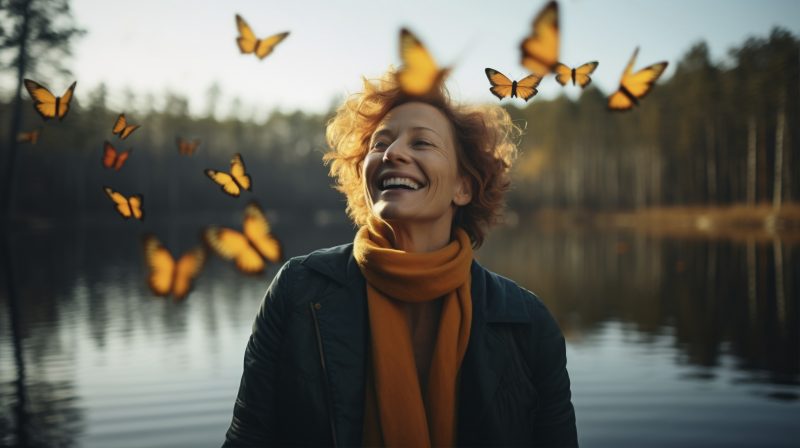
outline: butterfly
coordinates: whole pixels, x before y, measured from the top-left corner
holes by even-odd
[[[450,68],[439,69],[431,55],[418,38],[407,29],[402,27],[400,34],[400,53],[403,64],[396,74],[396,78],[403,92],[412,96],[424,96],[430,92],[442,82],[449,72]]]
[[[186,297],[192,286],[192,282],[202,270],[206,257],[206,251],[201,245],[185,253],[176,261],[172,255],[154,235],[148,233],[142,238],[145,260],[150,272],[147,279],[148,285],[153,293],[158,296],[164,296],[173,295],[176,300],[180,300]]]
[[[231,160],[230,164],[231,168],[229,173],[208,169],[204,171],[207,176],[222,187],[223,191],[231,196],[236,197],[240,195],[242,189],[250,191],[252,187],[251,177],[245,173],[245,165],[240,154],[236,153]]]
[[[648,94],[657,80],[662,74],[669,63],[664,61],[651,65],[640,70],[635,73],[631,73],[640,48],[637,47],[623,73],[618,90],[609,97],[608,104],[608,108],[613,111],[623,111],[632,109],[634,105],[638,105],[640,100]]]
[[[513,81],[498,71],[487,67],[485,71],[487,77],[492,85],[490,91],[500,99],[508,97],[514,97],[518,96],[526,101],[538,93],[537,87],[541,81],[541,78],[535,75],[529,75],[519,81]]]
[[[58,120],[63,120],[69,111],[70,104],[77,81],[73,82],[62,95],[61,97],[54,96],[49,90],[38,83],[29,79],[24,79],[24,84],[34,102],[34,106],[36,110],[43,119],[48,120],[52,118],[58,118]]]
[[[203,233],[203,238],[205,242],[213,251],[226,260],[234,260],[236,267],[245,274],[257,274],[262,272],[265,267],[265,261],[276,263],[282,258],[282,251],[280,243],[271,233],[270,226],[263,212],[256,202],[250,202],[245,209],[245,217],[243,223],[243,232],[223,227],[209,227]]]
[[[28,132],[22,132],[18,133],[17,138],[17,143],[30,143],[34,146],[37,142],[40,134],[40,129],[36,129]]]
[[[573,85],[579,85],[582,89],[592,82],[590,76],[599,64],[597,61],[592,61],[581,65],[576,68],[571,68],[559,62],[555,67],[555,80],[564,87],[571,80]]]
[[[124,114],[124,113],[119,115],[112,129],[112,134],[117,135],[120,139],[124,140],[133,132],[141,126],[139,125],[129,125]]]
[[[133,218],[140,220],[144,220],[144,212],[142,208],[143,204],[143,199],[142,195],[134,195],[126,198],[125,196],[120,193],[113,190],[109,186],[104,186],[103,188],[108,197],[115,203],[117,211],[125,219]]]
[[[559,33],[558,4],[554,1],[550,1],[537,15],[532,23],[531,34],[523,40],[520,46],[522,54],[521,63],[526,69],[539,77],[543,77],[554,71],[559,58]]]
[[[237,39],[237,43],[242,54],[254,53],[258,58],[263,59],[273,52],[275,46],[285,39],[289,34],[289,32],[284,32],[273,35],[264,39],[257,39],[255,35],[250,27],[241,16],[237,14],[236,19],[237,27],[240,34]]]
[[[196,139],[190,140],[186,140],[180,137],[176,137],[176,143],[178,147],[178,151],[180,155],[193,155],[196,150],[200,144],[200,140]]]
[[[120,170],[130,155],[132,148],[125,151],[119,152],[112,146],[110,142],[106,141],[105,140],[104,145],[102,163],[105,168],[112,168],[116,171]]]

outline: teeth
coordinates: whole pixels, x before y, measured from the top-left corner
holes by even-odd
[[[382,186],[384,189],[389,187],[396,186],[405,186],[415,190],[419,189],[420,185],[408,178],[392,177],[394,178],[388,178],[384,180]]]

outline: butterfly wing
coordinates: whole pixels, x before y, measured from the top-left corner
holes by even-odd
[[[130,204],[128,200],[125,196],[120,193],[113,190],[109,187],[105,186],[103,188],[108,197],[113,201],[118,212],[124,219],[128,219],[133,215],[133,211]]]
[[[56,107],[57,99],[49,90],[38,83],[29,79],[24,79],[24,84],[31,97],[33,100],[35,109],[43,119],[48,120],[55,117],[57,112]]]
[[[255,50],[256,56],[261,59],[263,59],[273,52],[274,48],[289,35],[289,32],[283,32],[271,36],[262,40],[258,41]]]
[[[608,108],[615,111],[624,111],[632,109],[634,105],[633,101],[621,91],[619,89],[609,97]]]
[[[206,258],[206,252],[202,247],[198,247],[184,254],[177,262],[174,278],[173,295],[178,300],[184,299],[191,289],[193,281],[201,271]]]
[[[634,96],[638,99],[644,98],[651,90],[654,84],[663,73],[669,63],[663,61],[644,68],[634,74],[623,77],[621,84],[624,87]]]
[[[116,150],[110,142],[106,141],[104,143],[102,162],[103,167],[108,169],[114,167],[118,156],[118,154]]]
[[[490,92],[502,100],[504,98],[511,96],[513,89],[513,81],[498,71],[491,68],[485,68],[485,73],[492,87],[490,87]]]
[[[236,17],[236,22],[239,33],[239,37],[237,39],[237,44],[242,54],[254,53],[258,41],[252,30],[243,18],[237,14]]]
[[[591,78],[590,76],[599,64],[597,61],[594,61],[583,64],[575,69],[575,78],[574,82],[578,84],[582,88],[584,88],[591,83]]]
[[[69,87],[60,98],[57,102],[57,108],[56,113],[59,120],[63,120],[66,116],[69,111],[72,98],[73,98],[73,94],[77,81],[74,81]]]
[[[516,92],[519,97],[527,101],[532,97],[538,93],[537,88],[542,79],[534,74],[531,74],[517,82]]]
[[[245,165],[241,156],[239,153],[236,153],[232,159],[230,163],[231,169],[231,175],[238,185],[242,188],[246,190],[251,191],[252,186],[252,182],[250,176],[246,174]]]
[[[239,197],[241,190],[235,180],[230,174],[223,172],[210,169],[205,169],[205,174],[216,183],[221,186],[222,190],[227,194],[234,197]]]
[[[148,286],[155,295],[160,296],[168,296],[174,289],[174,282],[176,267],[175,260],[171,254],[154,235],[148,234],[143,237],[143,246],[146,265],[149,267],[149,273],[147,279]]]
[[[418,38],[407,29],[402,28],[400,38],[400,53],[403,64],[396,76],[401,89],[408,95],[417,96],[424,96],[443,80],[448,70],[440,70],[431,55]]]
[[[121,140],[125,140],[128,136],[140,127],[140,125],[128,125],[123,128],[119,136]]]
[[[116,135],[121,133],[127,126],[127,121],[124,114],[120,114],[114,124],[112,128],[112,134]]]
[[[133,217],[139,220],[143,221],[144,217],[143,204],[143,199],[142,195],[132,195],[128,200],[129,204]]]
[[[559,62],[555,65],[554,69],[555,77],[556,81],[563,86],[570,82],[572,77],[572,69],[569,67]]]
[[[523,40],[520,46],[522,54],[521,62],[524,67],[541,78],[552,72],[559,58],[559,33],[558,6],[556,1],[551,1],[538,13],[533,22],[530,36]]]
[[[129,149],[118,154],[114,165],[114,167],[115,171],[119,171],[125,163],[126,161],[129,157],[132,150],[133,149]]]
[[[234,260],[236,267],[241,271],[247,274],[257,274],[263,271],[265,264],[263,258],[249,242],[246,236],[240,232],[228,228],[220,227],[209,227],[203,233],[203,239],[208,246],[218,255],[224,259],[229,260]]]
[[[39,136],[40,131],[38,129],[28,132],[22,132],[18,133],[17,138],[17,143],[30,143],[34,145],[37,143]]]
[[[267,260],[272,263],[277,263],[282,258],[282,249],[279,241],[273,237],[270,230],[270,226],[263,212],[255,202],[251,202],[245,209],[245,216],[243,224],[243,232],[253,247]]]

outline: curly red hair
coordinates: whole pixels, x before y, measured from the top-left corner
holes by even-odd
[[[455,211],[454,225],[465,229],[476,249],[482,244],[490,227],[498,222],[504,205],[504,194],[510,187],[510,169],[517,153],[516,141],[521,132],[504,109],[497,105],[467,106],[454,104],[443,84],[424,97],[412,97],[404,94],[395,80],[394,73],[390,72],[378,80],[363,80],[363,91],[350,96],[338,109],[327,125],[326,135],[330,150],[322,157],[326,164],[330,162],[330,176],[336,179],[336,189],[344,194],[347,200],[347,213],[358,227],[365,224],[372,210],[366,197],[362,176],[362,163],[368,151],[370,138],[380,122],[391,109],[408,102],[417,101],[429,104],[440,110],[452,124],[460,173],[469,177],[472,189],[471,202]]]

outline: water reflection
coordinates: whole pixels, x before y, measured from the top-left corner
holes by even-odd
[[[495,231],[477,255],[483,264],[537,292],[555,314],[566,334],[581,441],[590,446],[654,446],[673,446],[701,442],[707,446],[729,446],[767,440],[777,446],[800,438],[795,422],[800,414],[798,300],[800,269],[798,246],[775,241],[743,243],[657,239],[624,232],[548,232],[522,226]],[[117,447],[166,446],[218,446],[228,425],[241,370],[242,356],[254,315],[273,270],[260,278],[242,277],[228,264],[212,257],[188,299],[180,303],[153,297],[144,282],[145,273],[139,240],[143,226],[87,224],[68,229],[17,232],[10,246],[13,285],[4,274],[0,318],[0,445]],[[271,212],[275,233],[282,237],[288,257],[352,240],[353,230],[337,213],[317,213],[315,219]],[[147,225],[176,253],[196,245],[202,217]],[[9,287],[16,289],[17,327],[11,326]],[[236,226],[240,217],[232,214],[229,225]]]

